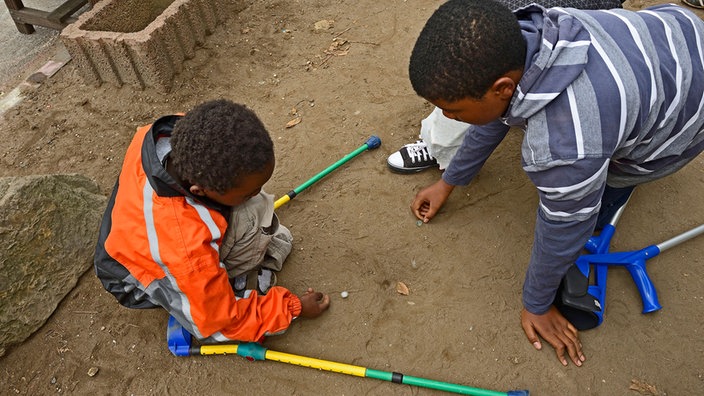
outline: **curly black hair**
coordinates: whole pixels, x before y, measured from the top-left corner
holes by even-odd
[[[175,170],[184,181],[222,194],[236,186],[242,176],[262,171],[274,160],[273,143],[266,129],[254,112],[242,105],[222,99],[205,102],[197,106],[176,122],[172,133],[171,142],[172,150],[169,158]]]
[[[510,71],[523,69],[526,55],[526,45],[516,18],[506,6],[493,0],[450,0],[439,7],[427,21],[418,38],[413,49],[409,64],[409,75],[413,88],[419,96],[431,101],[439,99],[451,102],[463,99],[480,99],[497,79]]]

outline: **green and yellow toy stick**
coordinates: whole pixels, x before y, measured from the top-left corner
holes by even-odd
[[[410,376],[395,372],[386,372],[353,365],[279,352],[269,350],[258,343],[226,344],[213,344],[193,346],[191,335],[170,315],[167,333],[167,340],[170,351],[177,356],[208,355],[239,355],[250,361],[261,360],[269,360],[344,374],[387,381],[399,384],[403,384],[439,390],[460,394],[479,396],[529,396],[529,392],[525,390],[516,390],[505,392],[500,392]]]
[[[342,165],[366,150],[371,150],[377,148],[381,145],[381,141],[379,137],[375,136],[371,136],[364,144],[352,152],[348,154],[316,175],[301,185],[290,191],[285,195],[278,199],[274,203],[274,209],[276,209],[288,202],[304,190]]]

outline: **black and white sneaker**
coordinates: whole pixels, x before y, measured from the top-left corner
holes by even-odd
[[[438,165],[437,160],[429,154],[426,143],[421,140],[417,141],[417,142],[405,145],[399,150],[390,155],[387,160],[388,167],[393,171],[399,173],[415,173]]]

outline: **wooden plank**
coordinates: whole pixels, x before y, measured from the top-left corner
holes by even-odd
[[[35,30],[33,26],[29,24],[18,22],[14,22],[16,27],[20,33],[27,34],[31,34],[35,32]]]
[[[88,3],[88,0],[68,0],[48,14],[47,19],[53,22],[57,23],[61,23],[65,25],[66,19],[72,15],[86,4]]]
[[[12,9],[14,10],[18,10],[24,8],[24,6],[21,0],[5,0],[5,3],[8,9],[8,10]]]
[[[32,34],[35,30],[32,25],[15,21],[13,17],[13,22],[14,22],[19,32],[25,34]],[[24,6],[21,0],[5,0],[5,3],[8,10],[19,10],[25,7]]]
[[[49,12],[28,8],[24,8],[19,10],[9,10],[10,15],[16,24],[20,23],[32,25],[37,25],[57,30],[61,30],[66,26],[63,24],[54,22],[47,19]]]
[[[4,0],[9,12],[19,32],[26,34],[32,34],[35,30],[33,25],[41,26],[57,30],[61,30],[68,24],[77,20],[71,16],[81,8],[88,3],[88,0],[67,0],[54,10],[49,12],[33,8],[25,7],[22,0]]]

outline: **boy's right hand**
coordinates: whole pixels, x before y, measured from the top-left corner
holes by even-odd
[[[300,317],[309,318],[315,318],[321,315],[326,310],[329,308],[330,300],[330,296],[319,292],[315,292],[313,288],[308,288],[305,294],[299,297],[301,304],[301,310]]]
[[[434,217],[444,204],[455,186],[451,185],[440,179],[439,181],[423,189],[417,193],[411,205],[411,209],[416,217],[426,223],[430,221]]]

